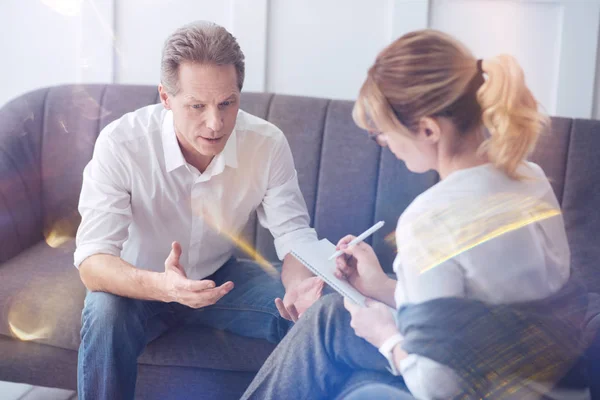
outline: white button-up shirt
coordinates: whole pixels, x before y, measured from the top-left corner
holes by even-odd
[[[203,174],[187,163],[180,149],[174,129],[172,113],[159,104],[142,108],[111,123],[101,132],[96,142],[92,159],[84,170],[79,209],[82,219],[77,235],[74,262],[77,267],[89,256],[100,253],[114,255],[141,269],[162,271],[173,241],[178,241],[183,249],[181,263],[189,278],[201,279],[215,272],[231,257],[237,239],[253,211],[257,209],[258,221],[273,234],[278,257],[282,260],[295,243],[317,240],[315,231],[309,227],[309,217],[299,186],[290,148],[284,134],[272,124],[240,110],[235,127],[222,152],[214,158]]]

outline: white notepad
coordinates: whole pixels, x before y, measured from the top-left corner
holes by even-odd
[[[335,245],[326,239],[323,239],[318,242],[304,243],[297,245],[292,249],[291,254],[314,273],[321,278],[335,290],[342,295],[350,299],[357,304],[364,306],[366,297],[349,284],[347,281],[337,278],[334,274],[336,267],[336,263],[335,259],[328,261],[328,259],[336,250]]]

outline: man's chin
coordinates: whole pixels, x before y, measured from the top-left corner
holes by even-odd
[[[207,157],[213,157],[219,154],[223,151],[224,147],[220,147],[216,148],[212,146],[195,146],[195,150],[201,155]]]
[[[196,150],[199,154],[200,155],[204,157],[214,157],[221,153],[221,151],[210,151],[206,149],[196,149]]]

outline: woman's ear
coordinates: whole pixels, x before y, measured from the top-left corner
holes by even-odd
[[[433,144],[437,143],[440,139],[441,135],[441,127],[437,120],[433,118],[429,117],[422,117],[419,122],[419,126],[417,134],[417,138],[420,140],[429,142]]]

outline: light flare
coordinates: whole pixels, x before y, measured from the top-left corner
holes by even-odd
[[[7,323],[13,336],[23,341],[37,341],[46,339],[50,337],[53,331],[53,317],[61,310],[49,309],[51,304],[61,304],[56,302],[56,295],[51,295],[40,304],[39,295],[43,283],[39,278],[30,283],[13,296],[8,307]]]
[[[117,44],[117,39],[112,25],[112,21],[107,21],[103,16],[96,6],[95,2],[92,0],[86,0],[86,3],[89,4],[90,8],[94,13],[101,26],[104,31],[110,38],[114,49],[117,56],[117,60],[121,65],[126,66],[127,64],[122,50]],[[85,66],[89,68],[89,61],[85,60]]]
[[[59,123],[65,132],[65,133],[69,133],[67,128],[66,127],[64,120],[61,119],[59,122]]]
[[[264,256],[237,233],[232,230],[225,228],[228,224],[223,214],[223,210],[215,203],[210,203],[199,205],[200,202],[196,202],[192,201],[192,210],[194,215],[201,216],[206,223],[216,232],[227,239],[255,261],[266,272],[272,275],[278,275],[278,271]]]
[[[552,210],[535,216],[500,227],[494,230],[480,239],[464,246],[458,249],[454,252],[442,257],[440,257],[429,265],[421,269],[421,274],[448,260],[483,243],[509,232],[516,230],[532,223],[540,221],[561,214],[561,212],[557,210]]]
[[[81,11],[82,0],[41,0],[42,3],[54,11],[64,16],[71,17],[80,15]]]
[[[385,241],[393,245],[397,243],[397,251],[401,256],[403,264],[419,266],[420,272],[423,273],[479,245],[505,234],[543,220],[562,215],[559,209],[536,197],[502,193],[481,199],[461,199],[425,212],[403,222],[403,227],[398,233],[401,237],[396,238],[396,231],[386,236]]]
[[[44,230],[44,237],[47,244],[49,246],[56,249],[64,246],[68,242],[74,239],[77,228],[80,218],[76,211],[71,215],[73,216],[59,219],[52,223],[48,228]]]
[[[50,327],[41,327],[30,330],[23,326],[27,324],[20,325],[20,323],[9,320],[8,323],[12,334],[18,339],[22,341],[35,341],[44,339],[49,337],[50,333]]]
[[[95,120],[103,118],[111,114],[112,112],[103,107],[93,98],[89,94],[83,85],[78,85],[73,87],[72,92],[72,104],[79,109],[79,113],[86,118],[91,120]]]
[[[221,230],[221,234],[229,240],[245,253],[249,256],[258,264],[268,273],[273,275],[277,275],[278,273],[275,267],[266,259],[252,246],[246,241],[242,238],[237,235]]]

